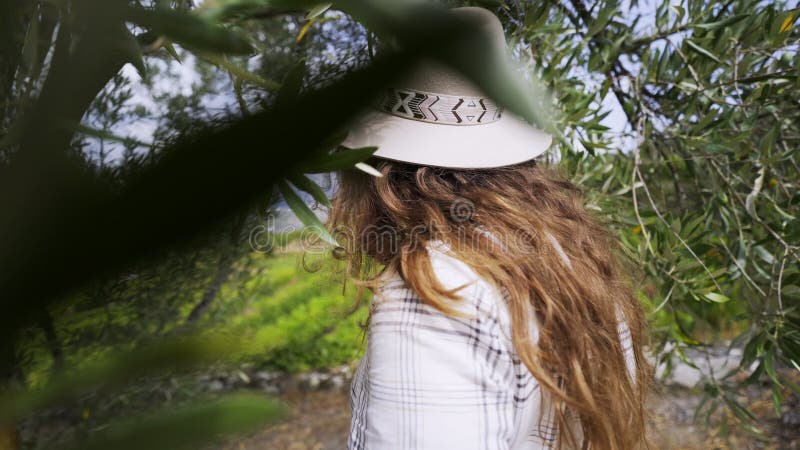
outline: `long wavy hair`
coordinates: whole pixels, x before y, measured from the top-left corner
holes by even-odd
[[[392,266],[426,303],[450,314],[458,293],[443,288],[432,271],[425,244],[433,239],[446,242],[455,256],[501,290],[509,299],[514,349],[554,405],[558,448],[627,449],[648,447],[645,436],[646,415],[645,402],[652,371],[643,356],[642,347],[646,328],[643,310],[635,295],[631,280],[631,267],[622,256],[619,245],[607,226],[584,209],[584,193],[555,168],[532,161],[507,167],[484,169],[452,169],[420,166],[378,159],[370,161],[383,176],[377,177],[353,170],[341,173],[328,223],[344,244],[337,251],[359,283],[374,288],[381,267]],[[620,338],[620,319],[627,323],[633,347],[635,373],[630,373]],[[538,329],[538,339],[534,340],[529,329],[533,321]]]

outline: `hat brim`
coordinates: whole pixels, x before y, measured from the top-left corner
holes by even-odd
[[[376,157],[422,165],[452,168],[487,168],[500,167],[525,162],[542,154],[551,146],[552,136],[532,126],[521,119],[507,112],[496,122],[477,125],[459,125],[437,124],[407,119],[372,109],[357,117],[347,128],[349,133],[342,145],[352,148],[377,146]]]

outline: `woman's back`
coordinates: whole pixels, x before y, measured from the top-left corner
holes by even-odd
[[[370,321],[368,347],[353,380],[351,396],[352,424],[349,442],[349,449],[387,450],[392,449],[533,449],[552,448],[556,437],[555,424],[547,401],[543,402],[538,383],[517,356],[512,345],[511,323],[505,297],[460,260],[448,255],[445,244],[437,242],[428,247],[433,272],[445,289],[457,289],[462,301],[454,301],[454,307],[467,317],[454,317],[428,305],[407,285],[396,271],[384,272],[375,293]]]

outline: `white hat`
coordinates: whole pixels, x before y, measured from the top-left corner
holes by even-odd
[[[378,146],[374,156],[387,159],[429,166],[456,168],[487,168],[504,166],[528,161],[545,152],[553,141],[550,135],[530,125],[522,119],[500,108],[471,82],[448,67],[432,60],[424,60],[396,87],[387,88],[375,107],[356,118],[348,127],[349,135],[341,145],[352,148]],[[453,14],[484,29],[505,56],[507,51],[502,26],[498,18],[488,10],[476,7],[465,7],[451,10]]]

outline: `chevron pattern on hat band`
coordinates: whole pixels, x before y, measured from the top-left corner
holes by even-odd
[[[500,119],[503,109],[487,98],[481,97],[459,96],[433,93],[408,89],[389,88],[384,93],[377,106],[381,111],[407,119],[439,124],[458,125],[480,125],[494,122]]]

